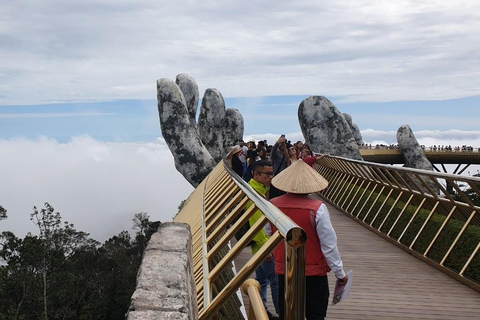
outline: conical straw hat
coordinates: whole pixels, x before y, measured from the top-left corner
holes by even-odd
[[[271,182],[276,188],[289,193],[300,194],[305,194],[318,192],[328,187],[328,181],[309,165],[302,160],[298,160],[293,163],[273,178]]]
[[[234,154],[235,154],[243,150],[242,148],[238,146],[234,146],[234,148],[233,146],[227,155],[226,158],[228,160],[232,158]]]

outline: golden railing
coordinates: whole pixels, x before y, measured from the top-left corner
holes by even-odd
[[[415,256],[480,292],[480,258],[478,254],[480,247],[480,190],[480,178],[440,173],[335,157],[325,157],[317,161],[316,168],[329,182],[328,188],[321,193],[322,197],[342,211],[368,228]]]
[[[236,174],[231,169],[226,162],[220,162],[202,183],[196,188],[173,221],[190,224],[192,235],[192,247],[199,319],[244,319],[239,309],[240,303],[236,294],[239,289],[255,270],[280,242],[286,240],[286,287],[294,290],[287,290],[285,298],[285,319],[304,319],[305,257],[306,232],[255,191]],[[233,261],[253,238],[269,221],[278,229],[267,242],[236,274],[232,271]],[[258,209],[264,214],[249,230],[243,237],[236,241],[235,235]],[[253,294],[253,305],[259,306],[258,295]],[[245,211],[245,206],[250,200],[254,203]],[[259,319],[267,315],[260,313]],[[246,288],[252,286],[247,283]]]

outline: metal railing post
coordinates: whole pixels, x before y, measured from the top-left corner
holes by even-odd
[[[304,230],[299,228],[300,229],[294,229],[288,233],[285,239],[285,306],[284,310],[285,314],[284,320],[292,320],[305,319],[306,297],[305,259],[306,257],[305,245],[306,241],[306,234]]]

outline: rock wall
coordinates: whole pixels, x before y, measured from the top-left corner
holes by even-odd
[[[357,160],[363,160],[360,154],[358,146],[353,134],[350,126],[343,115],[333,103],[323,96],[312,96],[302,101],[299,106],[298,113],[299,123],[306,142],[310,146],[313,151]]]
[[[193,270],[191,234],[189,224],[168,222],[161,224],[157,232],[153,234],[144,253],[142,263],[138,272],[136,289],[132,297],[131,304],[127,316],[127,320],[146,320],[169,319],[173,320],[188,319],[198,319],[197,301]]]

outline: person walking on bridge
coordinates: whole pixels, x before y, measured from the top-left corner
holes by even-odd
[[[328,185],[328,181],[321,176],[318,172],[302,160],[298,160],[272,179],[272,185],[288,194],[274,198],[270,201],[306,231],[307,235],[306,250],[306,319],[325,319],[327,310],[329,297],[329,288],[327,274],[331,269],[342,285],[347,283],[348,277],[343,269],[343,265],[337,245],[337,237],[330,220],[330,215],[327,207],[322,201],[311,198],[307,194],[318,192],[325,189]],[[280,319],[284,319],[285,289],[285,249],[283,241],[275,250],[275,270],[278,275],[280,288],[279,299]]]
[[[256,279],[259,283],[261,287],[261,297],[269,318],[271,320],[279,319],[268,310],[267,304],[267,287],[270,285],[272,300],[276,313],[279,314],[278,300],[279,302],[279,287],[277,274],[275,272],[274,255],[270,254],[255,271],[256,275]],[[271,182],[274,175],[272,164],[267,160],[261,160],[255,162],[252,169],[252,177],[249,181],[249,185],[261,195],[268,199]],[[253,239],[254,243],[251,247],[252,255],[259,251],[262,246],[269,240],[271,234],[267,234],[263,228]],[[264,214],[258,209],[249,220],[250,226],[253,226]],[[246,205],[246,210],[253,204],[251,201]]]

